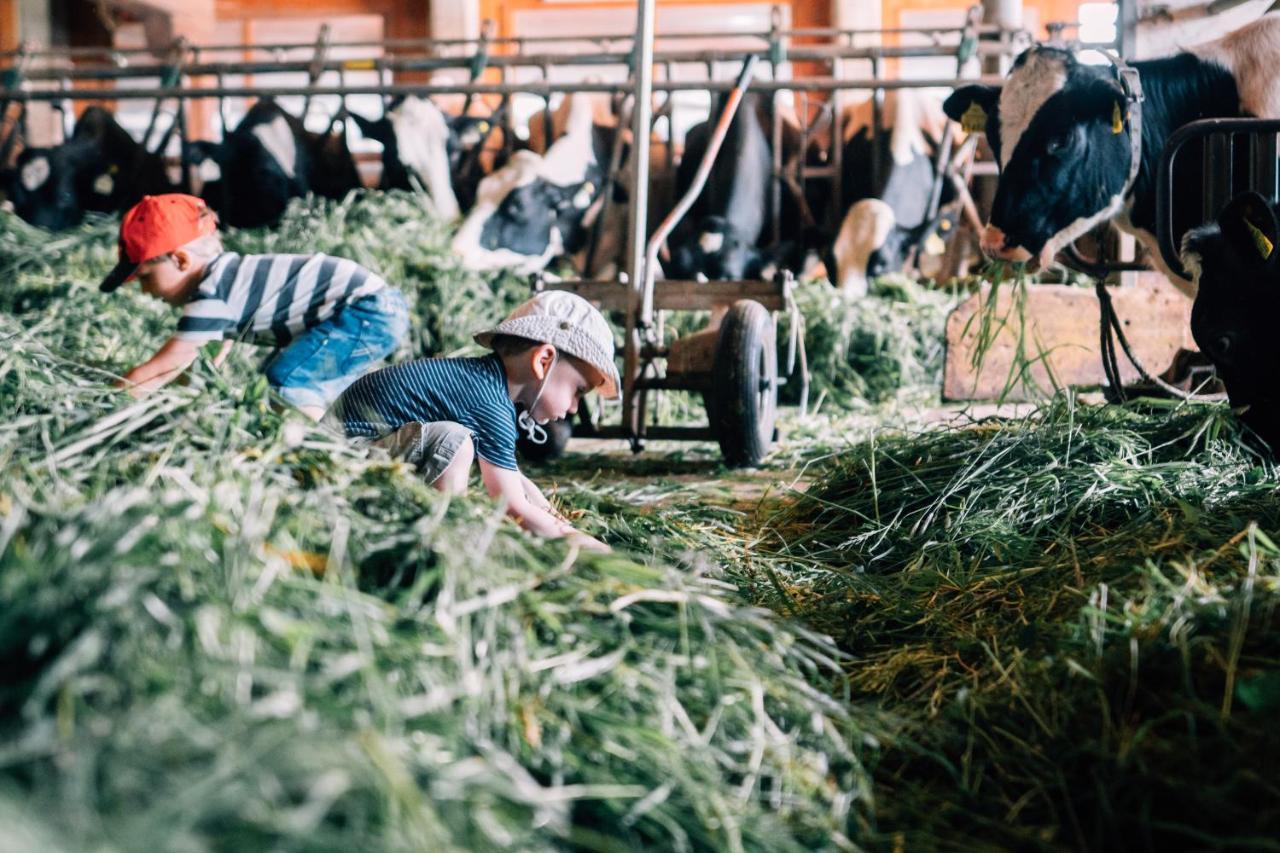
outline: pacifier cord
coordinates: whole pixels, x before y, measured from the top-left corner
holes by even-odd
[[[546,384],[558,360],[558,350],[553,355],[553,360],[542,380],[538,391],[533,401],[527,408],[520,412],[517,419],[518,427],[526,432],[528,440],[537,445],[544,445],[548,440],[548,435],[544,427],[533,419],[532,412],[540,400]]]

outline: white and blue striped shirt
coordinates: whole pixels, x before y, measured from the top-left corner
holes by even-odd
[[[184,307],[175,338],[197,344],[229,338],[283,346],[300,333],[328,319],[341,306],[385,287],[385,280],[351,260],[324,255],[243,255],[225,252],[213,259],[193,296]]]
[[[469,430],[478,457],[497,467],[516,471],[517,412],[508,392],[505,368],[498,354],[475,358],[442,358],[405,362],[366,374],[349,386],[335,403],[332,411],[341,421],[347,436],[382,437],[409,423],[455,422]]]

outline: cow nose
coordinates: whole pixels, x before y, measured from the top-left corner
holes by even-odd
[[[994,225],[988,224],[984,230],[980,240],[980,246],[983,253],[988,257],[1006,261],[1025,262],[1032,257],[1030,252],[1020,246],[1014,247],[1006,247],[1007,237],[1003,231]]]

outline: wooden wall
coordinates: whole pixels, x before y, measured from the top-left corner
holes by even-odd
[[[11,50],[17,47],[18,40],[18,19],[17,0],[0,0],[0,51]]]

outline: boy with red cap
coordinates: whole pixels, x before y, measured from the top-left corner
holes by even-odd
[[[317,421],[332,401],[365,371],[397,349],[408,330],[408,311],[402,294],[377,275],[350,260],[323,255],[241,255],[223,250],[215,216],[201,199],[183,193],[147,196],[125,214],[119,234],[119,262],[99,287],[109,293],[135,277],[144,293],[183,309],[175,334],[146,362],[130,370],[120,383],[136,397],[175,378],[196,359],[200,346],[213,341],[223,342],[214,364],[220,364],[235,340],[245,340],[278,348],[265,367],[266,378],[285,400]]]

